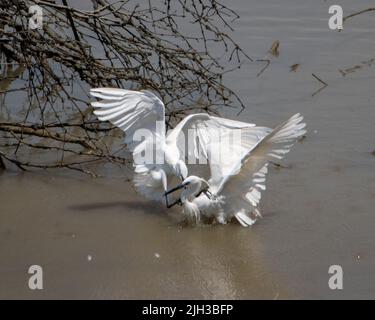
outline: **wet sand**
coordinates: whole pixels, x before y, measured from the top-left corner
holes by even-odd
[[[375,65],[365,62],[375,58],[374,14],[361,15],[348,22],[341,33],[328,30],[328,4],[323,2],[275,1],[250,2],[233,0],[232,7],[242,17],[236,25],[235,39],[255,58],[264,58],[273,41],[280,40],[280,57],[272,57],[271,65],[260,77],[256,77],[262,63],[247,63],[226,78],[248,106],[238,118],[235,111],[223,110],[222,114],[261,125],[274,126],[298,111],[305,116],[309,132],[307,138],[296,146],[283,163],[287,168],[272,168],[267,181],[268,189],[263,198],[261,208],[264,218],[248,230],[235,223],[224,226],[184,227],[160,205],[145,201],[125,179],[104,178],[94,179],[63,173],[25,173],[5,172],[0,175],[0,298],[168,298],[317,299],[375,298],[375,211],[375,125]],[[43,265],[45,289],[37,292],[29,290],[27,268],[33,264]],[[334,264],[342,265],[344,273],[344,289],[332,291],[328,287],[328,267]],[[348,1],[339,1],[347,14],[372,6],[369,0],[354,5]],[[312,97],[321,84],[312,77],[312,72],[328,83],[328,87]],[[294,72],[290,72],[290,66],[297,63],[301,66]],[[344,78],[339,70],[350,70]],[[356,64],[361,67],[350,71]],[[178,216],[178,208],[173,213]]]

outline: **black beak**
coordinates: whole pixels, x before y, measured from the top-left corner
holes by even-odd
[[[168,196],[167,195],[176,191],[185,187],[188,183],[183,183],[181,184],[180,184],[173,188],[169,190],[164,193],[164,196]]]
[[[168,195],[176,191],[185,187],[188,183],[184,183],[186,184],[181,184],[165,192],[164,194],[167,208],[170,208],[177,204],[181,204],[181,200],[179,199],[174,202],[175,203],[169,204],[168,201]]]
[[[176,201],[171,204],[168,203],[168,199],[166,195],[166,204],[167,208],[170,208],[176,205],[177,204],[181,205],[182,203],[180,199],[180,198],[176,200]]]
[[[196,196],[197,197],[199,197],[203,192],[207,197],[209,199],[213,198],[212,197],[212,194],[208,189],[208,187],[204,189],[199,192]]]

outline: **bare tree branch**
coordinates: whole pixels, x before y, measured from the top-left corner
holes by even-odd
[[[84,172],[91,163],[102,160],[113,163],[126,163],[126,157],[122,155],[121,134],[107,123],[100,123],[92,114],[88,94],[90,87],[107,86],[139,90],[148,88],[160,95],[166,105],[169,128],[185,113],[198,110],[215,113],[219,106],[244,108],[244,104],[232,90],[224,85],[223,79],[226,73],[238,67],[243,59],[252,60],[230,36],[232,21],[238,18],[237,14],[218,0],[163,0],[158,3],[149,1],[145,6],[133,5],[128,1],[90,0],[88,10],[82,10],[72,7],[68,0],[62,0],[60,5],[56,1],[40,0],[1,0],[0,5],[0,99],[0,149],[3,162],[9,161],[21,169],[34,168],[69,168]],[[36,4],[43,8],[43,29],[29,30],[29,6]],[[50,156],[57,155],[54,163],[39,163],[41,150]],[[66,160],[65,153],[77,157],[72,163]],[[18,100],[18,105],[8,108],[7,102]],[[11,83],[18,77],[17,88]],[[30,156],[27,161],[21,158],[26,154]],[[37,156],[31,150],[38,150]],[[186,31],[182,24],[188,26]]]
[[[368,8],[355,13],[349,15],[343,18],[343,20],[344,22],[350,19],[351,18],[359,15],[365,13],[372,11],[375,11],[375,7],[373,8]]]

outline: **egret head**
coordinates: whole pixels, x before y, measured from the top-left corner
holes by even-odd
[[[182,203],[183,203],[187,200],[191,201],[194,197],[198,195],[203,188],[208,188],[209,186],[207,182],[202,178],[195,176],[189,176],[184,180],[182,184],[184,185],[183,190],[180,197]]]
[[[189,176],[179,185],[167,191],[165,194],[166,197],[171,193],[181,189],[183,189],[180,196],[179,201],[178,201],[172,205],[179,203],[180,202],[183,204],[188,201],[191,201],[198,195],[202,192],[206,190],[208,190],[209,186],[208,182],[204,179],[196,176]]]
[[[176,175],[182,180],[186,179],[186,178],[188,174],[188,170],[186,165],[184,161],[180,160],[178,160],[176,164],[174,170],[175,168]]]

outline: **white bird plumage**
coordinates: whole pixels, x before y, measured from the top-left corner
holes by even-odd
[[[246,226],[252,225],[260,215],[258,208],[261,197],[261,191],[266,189],[265,184],[269,161],[273,159],[281,159],[289,152],[296,141],[306,133],[305,127],[305,123],[302,123],[303,118],[300,114],[296,114],[270,132],[256,143],[238,160],[233,162],[230,170],[225,174],[219,174],[214,170],[209,181],[196,176],[190,176],[185,179],[182,184],[168,191],[167,195],[179,189],[183,189],[180,196],[180,201],[183,206],[183,211],[189,220],[199,221],[203,217],[213,218],[220,223],[225,223],[235,217],[241,225]],[[202,190],[207,190],[208,194],[202,193]]]
[[[99,120],[110,122],[125,132],[125,142],[133,155],[135,171],[134,184],[137,190],[149,199],[163,201],[164,197],[181,188],[185,189],[174,203],[182,202],[184,215],[190,220],[199,221],[203,217],[212,218],[220,223],[225,223],[235,217],[243,227],[252,225],[260,214],[258,208],[261,196],[261,191],[265,190],[265,182],[268,169],[268,162],[273,159],[282,159],[290,150],[296,141],[306,133],[303,118],[300,114],[296,114],[273,130],[268,128],[200,113],[187,116],[172,130],[166,133],[165,116],[165,106],[157,96],[148,91],[136,91],[113,88],[98,88],[90,90],[91,95],[102,100],[91,103]],[[203,167],[203,175],[207,177],[208,181],[202,177],[194,175],[194,166],[187,162],[187,158],[197,159],[202,155],[208,162]],[[142,163],[135,161],[144,151],[153,152],[155,159],[162,158],[161,162]],[[134,134],[143,128],[150,134],[143,140],[134,139]],[[235,130],[240,131],[240,140],[226,140]],[[167,192],[167,185],[177,183],[177,178],[184,182]],[[192,142],[185,147],[184,137],[188,137]]]
[[[176,181],[176,177],[183,180],[194,171],[193,167],[186,162],[187,157],[198,158],[201,152],[206,159],[214,153],[214,149],[219,143],[223,143],[221,138],[229,134],[234,130],[241,129],[241,139],[237,141],[225,142],[224,148],[228,151],[222,159],[218,158],[206,165],[205,172],[220,176],[225,175],[231,168],[231,164],[240,160],[241,156],[249,150],[261,139],[270,132],[268,128],[258,127],[252,124],[212,116],[202,113],[187,116],[172,130],[167,135],[165,121],[165,107],[162,101],[154,94],[149,91],[137,91],[114,88],[96,88],[90,90],[91,95],[101,100],[92,103],[94,112],[101,121],[109,121],[126,133],[125,142],[132,153],[134,160],[138,158],[140,154],[146,151],[152,151],[156,158],[163,159],[162,163],[141,163],[134,161],[135,170],[134,183],[137,190],[149,199],[163,201],[167,185]],[[142,141],[133,140],[134,134],[141,129],[145,129],[152,134]],[[185,144],[180,141],[182,133],[194,142],[189,144],[185,151]],[[229,161],[225,157],[230,157]]]

